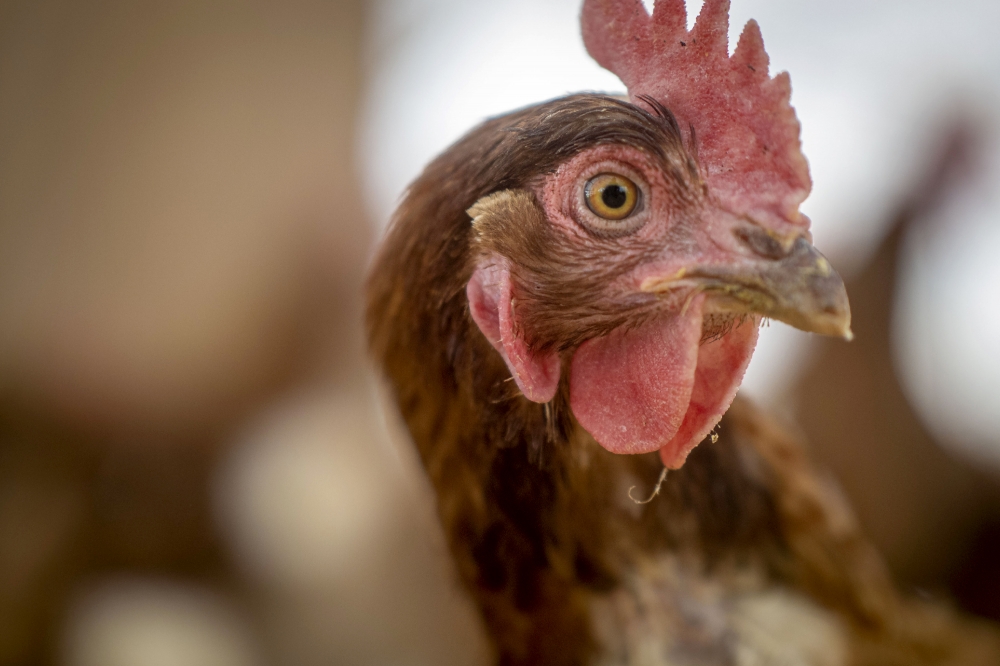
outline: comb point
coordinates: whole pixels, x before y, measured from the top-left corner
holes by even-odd
[[[672,37],[682,32],[686,32],[687,16],[685,0],[656,0],[652,16],[653,21],[660,37]]]
[[[779,97],[784,104],[788,104],[790,102],[791,94],[791,83],[790,74],[786,71],[782,71],[773,78],[770,82]]]
[[[603,67],[615,73],[628,86],[632,84],[627,63],[635,58],[636,44],[646,41],[649,29],[649,16],[641,0],[585,0],[581,12],[581,27],[584,44],[589,54]]]
[[[731,58],[732,64],[737,67],[750,67],[756,74],[764,76],[768,75],[769,57],[765,50],[762,36],[759,26],[755,20],[751,19],[745,26],[738,41],[737,46]]]
[[[729,12],[730,0],[705,0],[691,33],[693,40],[712,50],[721,51],[728,56],[728,42]]]

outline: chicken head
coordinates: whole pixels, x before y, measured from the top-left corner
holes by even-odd
[[[811,187],[806,163],[799,149],[799,125],[790,106],[787,73],[771,79],[757,24],[749,23],[732,58],[727,53],[728,2],[707,0],[693,30],[686,31],[683,0],[659,0],[651,17],[638,0],[586,0],[583,13],[584,37],[592,56],[623,78],[631,100],[591,95],[571,96],[514,128],[524,160],[520,179],[506,178],[517,186],[490,192],[470,208],[476,257],[466,289],[471,317],[504,360],[526,399],[546,403],[564,389],[575,420],[603,446],[615,453],[659,452],[666,467],[680,468],[690,451],[716,426],[734,398],[752,354],[762,317],[775,318],[807,331],[850,338],[850,309],[841,279],[811,243],[808,219],[797,210]],[[531,146],[550,161],[531,173]]]

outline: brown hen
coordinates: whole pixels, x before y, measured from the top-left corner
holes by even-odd
[[[1000,642],[990,628],[897,596],[880,562],[829,483],[811,469],[797,443],[743,400],[733,401],[764,316],[779,319],[805,330],[850,337],[850,317],[842,281],[810,243],[807,220],[797,209],[811,188],[785,74],[770,79],[759,31],[751,21],[731,58],[727,52],[728,2],[708,0],[693,30],[687,32],[682,0],[661,0],[650,17],[638,0],[586,0],[582,19],[588,50],[627,83],[631,100],[591,94],[568,96],[484,122],[432,162],[410,187],[370,272],[368,287],[368,337],[437,494],[439,513],[459,574],[480,608],[500,664],[693,664],[701,665],[1000,664]],[[644,504],[634,500],[633,487],[655,491]]]

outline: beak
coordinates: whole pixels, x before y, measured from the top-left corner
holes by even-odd
[[[805,238],[798,237],[784,256],[758,260],[738,266],[711,265],[688,268],[666,278],[648,277],[639,288],[646,293],[664,293],[693,282],[698,291],[711,293],[720,309],[737,312],[751,312],[781,321],[804,331],[852,339],[850,306],[843,281],[830,264]]]

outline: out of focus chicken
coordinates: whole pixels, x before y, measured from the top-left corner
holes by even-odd
[[[991,630],[900,598],[834,491],[810,468],[797,444],[744,401],[733,402],[764,317],[777,318],[804,330],[850,338],[848,301],[841,280],[810,242],[809,221],[797,211],[811,187],[785,73],[771,79],[758,25],[748,24],[732,57],[727,54],[728,1],[707,0],[693,30],[687,31],[683,0],[660,0],[650,17],[639,0],[586,0],[581,19],[589,53],[625,81],[630,100],[587,94],[557,99],[485,122],[445,152],[411,185],[370,273],[368,336],[438,495],[438,508],[461,578],[476,598],[501,664],[985,664],[1000,661],[1000,644]],[[657,490],[644,505],[632,500],[631,487]]]

